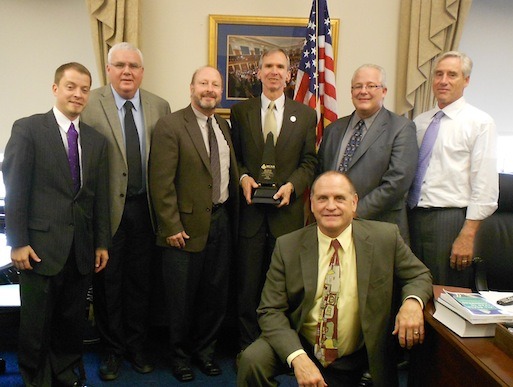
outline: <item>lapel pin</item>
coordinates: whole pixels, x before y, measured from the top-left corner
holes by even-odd
[[[296,122],[296,116],[291,116],[290,119],[291,122]]]

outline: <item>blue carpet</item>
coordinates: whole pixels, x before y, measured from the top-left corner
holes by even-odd
[[[166,356],[166,334],[158,328],[150,339],[150,352],[154,354],[155,362],[155,370],[148,374],[140,374],[133,370],[129,362],[125,361],[122,367],[119,378],[114,381],[104,382],[99,378],[98,370],[101,359],[101,355],[97,345],[89,345],[85,346],[84,363],[87,376],[87,383],[91,386],[171,386],[192,386],[232,387],[236,386],[236,375],[234,367],[234,361],[237,351],[237,346],[234,340],[235,335],[228,332],[223,333],[218,343],[217,360],[223,371],[222,375],[214,377],[209,377],[203,374],[194,365],[195,380],[187,383],[179,383],[172,374],[170,366]],[[6,360],[6,372],[0,376],[0,386],[13,387],[23,387],[23,382],[18,369],[16,353],[17,332],[11,328],[5,329],[1,328],[0,333],[0,356]],[[297,387],[297,383],[293,377],[287,375],[283,375],[277,378],[281,387]],[[400,371],[400,386],[407,386],[407,371]]]
[[[234,361],[237,351],[237,346],[233,339],[235,335],[224,332],[218,344],[217,360],[223,371],[221,375],[214,377],[209,377],[201,373],[199,369],[193,366],[195,374],[195,380],[187,383],[179,383],[172,374],[170,366],[166,356],[166,334],[157,328],[157,332],[150,339],[150,353],[154,354],[155,364],[155,370],[148,374],[140,374],[133,370],[129,362],[124,361],[119,378],[113,381],[105,382],[99,378],[98,370],[101,359],[101,354],[97,345],[85,345],[84,364],[86,372],[88,385],[95,386],[191,386],[231,387],[236,385],[236,375],[234,367]],[[22,379],[18,369],[16,352],[17,332],[11,328],[0,330],[0,356],[6,360],[6,372],[0,376],[0,386],[23,387]],[[287,387],[298,386],[294,379],[289,376],[279,376],[281,386]]]

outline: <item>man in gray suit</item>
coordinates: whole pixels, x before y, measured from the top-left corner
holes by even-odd
[[[391,222],[398,225],[403,238],[408,244],[409,238],[405,197],[414,178],[418,157],[418,148],[416,140],[415,126],[413,122],[386,109],[383,105],[387,91],[385,70],[379,66],[366,63],[355,71],[351,84],[351,97],[356,110],[350,115],[339,119],[326,128],[318,154],[320,171],[337,170],[347,173],[354,183],[360,199],[357,216],[363,218]]]
[[[311,209],[318,223],[278,238],[257,312],[263,335],[243,352],[238,373],[238,386],[275,386],[274,376],[287,370],[286,364],[292,368],[300,386],[355,386],[368,365],[376,386],[398,385],[397,374],[393,355],[392,335],[397,335],[400,346],[409,348],[424,341],[423,307],[432,296],[432,283],[429,271],[414,255],[401,238],[397,226],[389,223],[352,219],[357,209],[358,197],[349,177],[337,171],[328,171],[317,178],[311,189]],[[393,296],[395,287],[400,288],[402,304],[394,320]]]
[[[61,66],[56,70],[53,90],[56,100],[54,108],[48,112],[21,119],[15,122],[6,148],[2,169],[6,187],[5,209],[7,242],[12,247],[11,258],[14,266],[20,273],[21,308],[18,351],[20,373],[27,386],[80,386],[84,381],[74,372],[81,360],[86,296],[93,270],[97,273],[103,270],[107,264],[110,239],[108,183],[107,140],[78,118],[88,101],[92,75],[83,65],[73,62]]]
[[[113,45],[108,54],[108,63],[106,69],[110,84],[92,91],[89,104],[81,118],[101,133],[108,139],[111,219],[111,227],[113,238],[108,269],[93,278],[95,317],[105,351],[105,355],[100,368],[100,376],[104,381],[117,379],[123,356],[127,356],[136,371],[142,373],[152,372],[153,367],[144,354],[143,349],[147,332],[150,296],[150,268],[155,265],[155,237],[152,225],[151,210],[147,187],[147,164],[153,128],[160,117],[170,113],[169,104],[163,99],[140,88],[144,72],[142,52],[130,44],[124,42]]]

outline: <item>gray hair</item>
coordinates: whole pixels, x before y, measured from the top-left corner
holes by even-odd
[[[143,65],[144,66],[143,54],[142,53],[139,49],[132,44],[127,42],[121,42],[116,44],[110,48],[107,57],[107,61],[110,65],[112,57],[112,56],[114,52],[122,50],[131,51],[133,51],[137,53],[140,58],[142,66]]]
[[[381,76],[381,82],[380,82],[384,89],[385,87],[386,89],[386,73],[383,67],[380,66],[375,64],[363,64],[357,68],[353,74],[351,81],[351,85],[354,81],[354,79],[357,73],[361,70],[367,68],[371,68],[379,71]]]
[[[461,63],[461,67],[464,78],[470,77],[473,66],[473,63],[470,57],[463,53],[458,51],[450,51],[441,54],[437,57],[433,65],[433,71],[434,73],[440,61],[447,58],[459,58]]]
[[[274,48],[264,51],[260,57],[258,65],[259,70],[260,69],[262,69],[263,59],[268,56],[274,53],[280,52],[284,54],[286,58],[287,64],[287,70],[290,70],[290,59],[288,55],[283,49],[279,48]]]

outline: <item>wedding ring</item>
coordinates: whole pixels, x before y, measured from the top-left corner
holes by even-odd
[[[416,336],[420,334],[419,333],[418,331],[414,331],[414,335]]]
[[[467,263],[468,261],[466,259],[461,261],[464,263]]]

